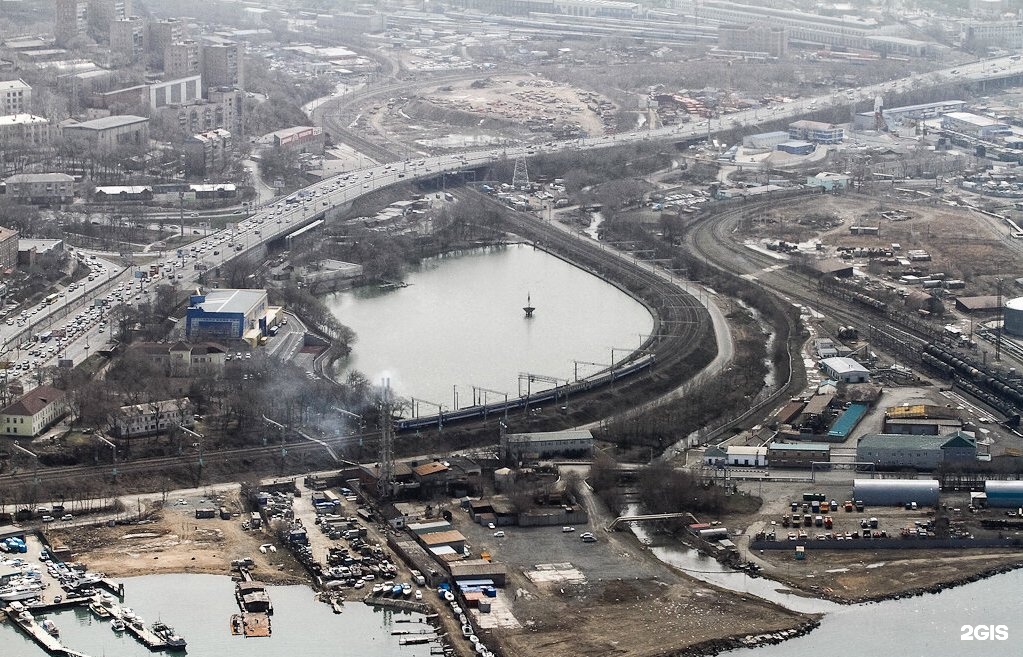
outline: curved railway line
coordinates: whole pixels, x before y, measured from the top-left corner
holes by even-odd
[[[870,343],[951,378],[961,389],[975,399],[1008,416],[1018,415],[1023,406],[1023,386],[1007,381],[991,370],[965,356],[958,356],[954,350],[940,346],[944,336],[939,328],[888,305],[856,288],[838,283],[824,285],[790,269],[788,263],[739,244],[734,235],[739,223],[751,213],[771,207],[776,199],[735,205],[722,211],[704,214],[692,224],[684,240],[692,254],[713,265],[749,279],[757,280],[785,300],[814,310],[837,322],[867,329]]]

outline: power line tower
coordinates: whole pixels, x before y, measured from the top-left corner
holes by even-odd
[[[393,452],[393,426],[389,379],[384,378],[383,383],[381,410],[381,423],[380,462],[378,478],[378,497],[382,500],[389,499],[393,492],[394,457]]]
[[[512,187],[516,189],[526,189],[529,185],[528,170],[525,157],[520,155],[515,161],[512,183]]]

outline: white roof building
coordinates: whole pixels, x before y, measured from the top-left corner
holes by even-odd
[[[821,360],[822,367],[828,376],[840,382],[853,383],[869,382],[870,378],[869,370],[854,359],[846,357],[832,357]]]

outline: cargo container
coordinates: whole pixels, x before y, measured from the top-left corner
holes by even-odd
[[[215,518],[217,511],[212,508],[197,508],[195,511],[195,519],[208,519]]]
[[[262,520],[261,515],[257,512],[251,512],[249,523],[251,528],[256,529],[260,528],[262,525]]]
[[[803,493],[802,499],[806,502],[817,501],[819,502],[827,499],[826,495],[822,493]]]

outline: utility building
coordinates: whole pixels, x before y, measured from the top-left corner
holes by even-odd
[[[958,431],[944,436],[893,434],[869,434],[860,438],[857,444],[857,461],[874,463],[878,468],[913,468],[919,470],[933,470],[944,464],[968,464],[976,461],[977,452],[976,439],[965,432]]]
[[[834,357],[821,360],[822,368],[829,377],[839,382],[852,383],[862,383],[869,382],[870,378],[869,371],[855,360],[851,358],[843,357]]]

